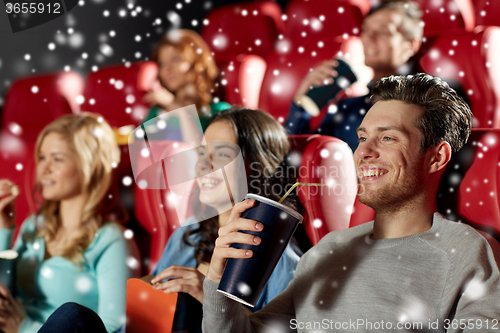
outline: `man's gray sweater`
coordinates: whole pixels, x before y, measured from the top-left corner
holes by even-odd
[[[301,258],[294,277],[286,289],[261,310],[249,316],[241,305],[216,291],[218,284],[205,279],[204,286],[204,306],[203,333],[288,332],[500,332],[500,274],[499,270],[500,246],[496,241],[482,235],[467,225],[449,221],[435,212],[431,229],[426,232],[395,239],[372,240],[373,221],[350,229],[329,233]]]

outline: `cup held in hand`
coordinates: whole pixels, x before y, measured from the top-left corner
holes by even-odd
[[[18,256],[18,252],[14,250],[7,250],[3,251],[0,251],[0,282],[6,286],[10,290],[12,295],[15,296],[15,284],[16,278],[15,280],[16,265]]]
[[[357,78],[349,65],[344,61],[340,59],[336,59],[338,65],[335,69],[338,74],[333,83],[328,85],[313,88],[305,95],[300,98],[301,105],[307,112],[313,116],[318,116],[322,108],[341,91],[357,81]]]
[[[219,284],[218,291],[230,298],[249,306],[254,307],[258,300],[266,284],[275,268],[296,228],[303,220],[303,216],[288,207],[269,199],[253,194],[247,194],[245,199],[256,199],[255,205],[243,212],[241,217],[258,221],[264,225],[264,229],[260,232],[248,231],[241,231],[246,233],[258,236],[262,239],[261,244],[257,246],[245,244],[232,244],[236,248],[253,250],[253,257],[246,259],[228,259],[222,278]]]

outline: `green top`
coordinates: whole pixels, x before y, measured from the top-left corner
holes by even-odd
[[[37,332],[50,315],[60,306],[67,302],[76,302],[91,309],[97,313],[103,321],[108,332],[114,332],[125,322],[126,282],[130,275],[130,271],[126,263],[129,251],[120,226],[115,223],[106,223],[98,229],[92,242],[83,253],[85,261],[81,267],[60,256],[52,257],[44,260],[46,247],[44,239],[36,235],[35,216],[31,216],[23,224],[13,248],[19,253],[18,261],[16,267],[16,291],[25,308],[27,316],[22,323],[18,333],[32,333]],[[15,229],[0,229],[0,250],[9,249]]]

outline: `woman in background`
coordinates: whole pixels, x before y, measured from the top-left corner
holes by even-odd
[[[157,63],[159,68],[158,76],[159,84],[144,96],[144,101],[154,106],[151,110],[145,122],[147,122],[164,113],[193,104],[195,105],[200,119],[202,130],[206,129],[209,120],[216,113],[231,107],[228,103],[222,102],[212,103],[212,94],[215,89],[214,82],[218,75],[218,70],[209,48],[201,36],[192,30],[181,29],[171,31],[162,38],[155,47],[151,59]],[[166,139],[182,141],[189,143],[201,140],[198,129],[189,118],[185,117],[187,113],[181,113],[178,118],[169,118],[166,127],[168,129],[167,136],[153,137],[157,139]],[[157,131],[148,124],[148,132]]]
[[[43,198],[39,211],[24,222],[13,248],[19,253],[16,269],[16,292],[19,299],[13,298],[8,288],[0,284],[0,293],[3,299],[0,303],[0,330],[6,333],[27,332],[37,332],[53,311],[66,302],[76,302],[93,310],[100,316],[108,332],[115,332],[125,321],[126,281],[130,273],[126,263],[129,251],[120,227],[111,221],[116,220],[118,211],[116,201],[107,196],[112,180],[113,167],[119,163],[120,155],[111,127],[96,114],[83,113],[79,115],[70,115],[59,118],[45,127],[38,137],[35,148],[36,178],[35,193]],[[14,215],[14,204],[17,194],[12,189],[15,185],[4,179],[0,181],[0,249],[10,249],[15,228]]]

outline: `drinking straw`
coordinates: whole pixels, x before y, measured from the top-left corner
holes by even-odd
[[[295,188],[299,185],[317,186],[323,186],[326,184],[316,183],[303,183],[297,182],[290,188],[278,202],[279,203],[281,203]]]

